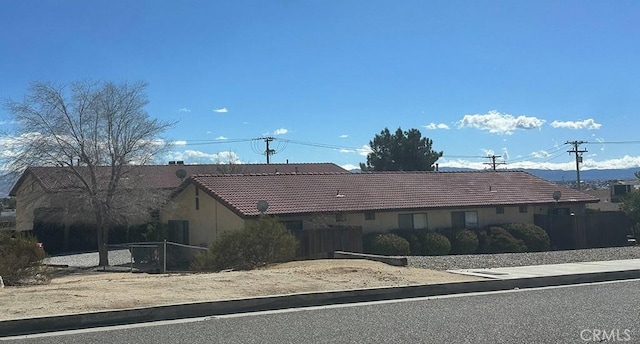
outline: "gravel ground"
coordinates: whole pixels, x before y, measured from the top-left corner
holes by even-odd
[[[536,265],[599,261],[621,260],[626,259],[640,259],[640,246],[631,246],[627,247],[621,247],[589,249],[523,253],[489,254],[465,255],[433,256],[408,256],[408,266],[437,270],[494,268]]]
[[[640,259],[640,246],[557,251],[527,253],[488,254],[468,255],[428,256],[408,256],[408,266],[414,267],[437,270],[492,268],[565,263],[630,259]],[[55,264],[81,268],[96,267],[98,262],[98,253],[84,253],[80,254],[50,257],[45,261],[49,264]],[[114,250],[109,252],[109,261],[111,265],[126,264],[130,262],[131,256],[128,250]]]
[[[67,255],[53,256],[45,259],[45,264],[60,265],[65,265],[71,267],[84,268],[93,267],[97,267],[99,260],[97,252],[90,252],[92,253],[73,254]],[[109,261],[110,265],[120,265],[130,263],[131,257],[129,250],[125,249],[113,250],[109,251]]]

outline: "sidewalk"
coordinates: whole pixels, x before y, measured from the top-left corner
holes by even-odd
[[[454,270],[450,272],[485,277],[486,280],[477,281],[394,287],[311,293],[302,293],[220,301],[192,303],[80,314],[0,321],[0,337],[76,329],[191,318],[305,307],[423,297],[554,286],[633,279],[640,279],[640,259],[608,261],[485,269]]]
[[[619,260],[591,262],[556,264],[513,267],[482,269],[468,269],[446,270],[449,272],[466,275],[495,279],[517,279],[537,277],[543,277],[569,275],[615,272],[634,270],[640,270],[640,259],[630,259],[628,260]]]

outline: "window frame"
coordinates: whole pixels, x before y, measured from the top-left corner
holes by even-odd
[[[424,212],[419,213],[398,213],[398,229],[405,230],[426,230],[429,228],[428,223],[428,213]],[[424,216],[424,227],[416,228],[416,216]],[[407,217],[411,217],[409,222]],[[401,220],[402,217],[405,220]],[[410,223],[410,227],[408,224]]]
[[[364,220],[367,221],[372,221],[376,219],[376,215],[375,211],[365,211],[364,214]]]
[[[478,212],[476,209],[472,211],[451,211],[451,226],[455,228],[480,228]],[[471,214],[475,214],[475,223],[468,221]]]

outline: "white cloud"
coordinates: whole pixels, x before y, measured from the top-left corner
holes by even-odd
[[[513,134],[515,130],[523,130],[540,129],[545,121],[541,119],[534,117],[521,116],[515,117],[509,114],[504,114],[494,110],[484,114],[465,115],[461,120],[457,122],[459,128],[463,128],[468,127],[488,131],[492,133],[511,135]]]
[[[288,129],[284,128],[278,128],[280,129],[276,129],[273,133],[275,135],[283,135],[288,133]]]
[[[351,149],[345,148],[339,150],[340,153],[355,153],[362,156],[366,156],[373,151],[371,149],[369,145],[364,145],[360,148]]]
[[[339,166],[346,170],[351,171],[349,170],[359,169],[360,167],[359,165],[347,164]]]
[[[340,135],[339,138],[344,138],[342,139],[347,138],[350,136],[346,134],[342,134],[344,135]]]
[[[597,161],[592,159],[584,159],[580,169],[582,170],[607,169],[621,169],[636,168],[640,167],[640,156],[632,156],[626,155],[621,158],[617,158]],[[575,171],[575,160],[568,158],[565,162],[560,162],[519,161],[512,163],[508,163],[499,167],[503,169],[541,169]],[[460,168],[468,168],[480,170],[488,168],[484,161],[473,161],[460,159],[452,160],[442,158],[438,161],[439,167]]]
[[[501,157],[505,160],[509,159],[509,153],[507,148],[505,147],[503,147],[502,150],[502,155]]]
[[[225,107],[221,108],[217,108],[212,110],[213,112],[220,113],[227,113],[228,111],[229,110]]]
[[[185,146],[187,143],[187,141],[183,140],[178,140],[171,142],[171,145],[174,146]]]
[[[554,128],[558,128],[575,129],[577,130],[581,129],[596,130],[601,128],[601,124],[595,122],[595,120],[590,118],[585,120],[579,121],[553,121],[550,125]]]
[[[228,138],[224,136],[220,136],[215,138],[217,140],[228,140]]]
[[[373,152],[370,146],[368,145],[363,145],[361,148],[357,149],[358,154],[362,156],[367,156],[368,154]]]
[[[450,128],[447,124],[443,123],[441,123],[437,124],[432,122],[432,123],[422,126],[425,128],[429,130],[442,129],[450,129]]]
[[[165,159],[168,161],[183,161],[187,164],[200,164],[223,163],[236,163],[240,162],[239,156],[234,152],[226,151],[215,153],[210,153],[194,150],[185,150],[183,151],[175,151],[169,152]]]
[[[531,156],[534,158],[545,158],[550,157],[550,153],[544,150],[538,150],[540,151],[535,151],[531,153]]]
[[[491,156],[495,155],[495,151],[491,149],[482,149],[484,156]]]
[[[187,113],[191,112],[191,109],[187,108],[183,108],[185,107],[181,108],[178,111],[180,112]]]

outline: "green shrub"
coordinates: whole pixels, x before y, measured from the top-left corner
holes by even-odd
[[[42,282],[48,280],[47,272],[45,267],[42,262],[46,255],[44,250],[38,243],[35,237],[19,235],[12,235],[9,233],[0,233],[0,275],[6,285],[15,285],[25,283]]]
[[[407,240],[398,235],[390,233],[372,233],[367,235],[363,243],[365,253],[395,256],[404,256],[410,254],[410,246]]]
[[[249,270],[262,265],[293,260],[298,246],[298,242],[294,235],[285,228],[276,218],[264,216],[257,221],[249,224],[243,229],[239,230],[222,232],[219,237],[206,252],[197,255],[191,269],[199,271],[219,271],[227,269],[242,270]]]
[[[545,230],[533,224],[514,223],[505,225],[504,228],[514,237],[523,241],[526,246],[528,251],[535,252],[548,251],[550,248],[550,238]]]
[[[477,252],[479,245],[479,241],[478,237],[475,232],[471,230],[466,229],[457,232],[451,242],[451,249],[452,253],[457,254],[472,254]]]
[[[503,228],[499,227],[490,227],[487,232],[488,236],[487,236],[484,249],[488,253],[503,253],[524,252],[526,249],[526,245],[522,240],[518,239],[511,235],[508,231]]]
[[[393,234],[395,234],[405,239],[409,243],[410,249],[410,253],[408,254],[415,255],[422,255],[422,247],[421,238],[418,232],[414,230],[409,230],[405,229],[403,230],[397,229],[390,232]]]
[[[427,232],[422,235],[422,254],[425,255],[435,256],[438,255],[445,255],[449,253],[451,249],[451,244],[448,238],[441,234],[433,232]]]
[[[484,229],[479,229],[474,231],[478,238],[479,244],[477,251],[477,253],[488,253],[487,245],[488,237],[487,228],[482,228]]]

